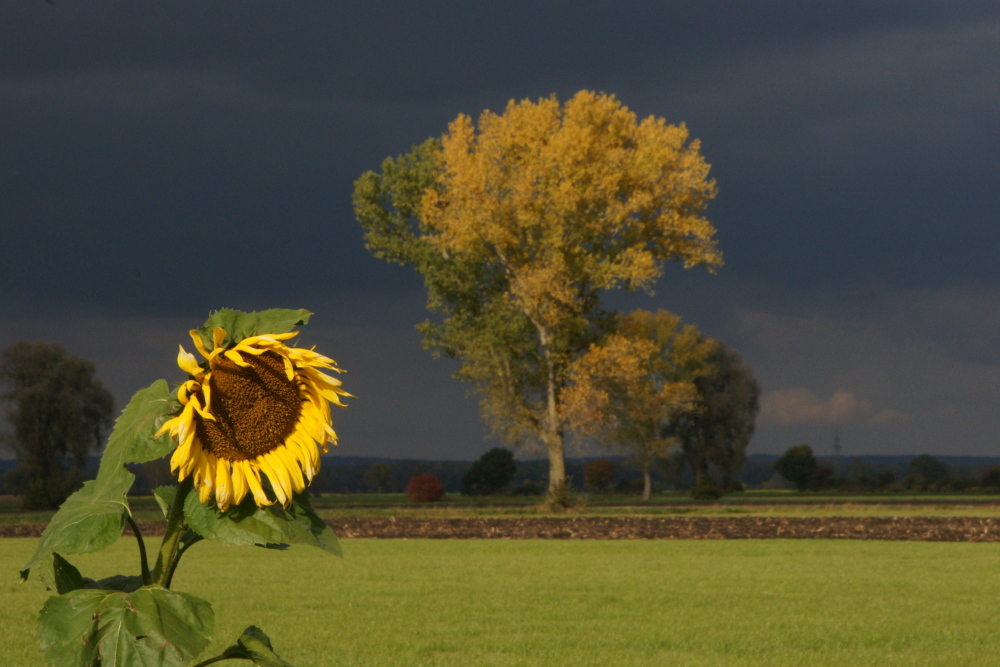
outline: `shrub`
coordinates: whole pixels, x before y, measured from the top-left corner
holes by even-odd
[[[617,493],[631,495],[641,495],[643,492],[643,488],[644,484],[642,479],[629,479],[621,478],[616,486]]]
[[[783,456],[775,462],[774,469],[797,487],[801,491],[807,490],[816,476],[819,467],[810,445],[802,444],[789,448]]]
[[[512,452],[506,448],[498,447],[490,450],[482,455],[470,468],[463,477],[461,493],[465,495],[490,495],[499,493],[510,484],[516,472],[516,466]]]
[[[994,466],[984,472],[981,479],[980,486],[986,489],[994,491],[1000,490],[1000,467]]]
[[[384,462],[375,462],[366,470],[363,476],[364,481],[368,488],[380,494],[387,491],[391,485],[393,474],[391,466]]]
[[[409,500],[413,502],[433,502],[437,501],[444,495],[445,489],[444,484],[435,476],[431,474],[422,474],[414,476],[410,480],[407,489],[406,494]]]
[[[694,483],[691,488],[691,495],[694,500],[716,500],[722,496],[722,492],[711,474],[706,473],[704,474],[698,474]]]
[[[616,472],[614,463],[610,460],[602,459],[592,461],[586,464],[584,471],[584,483],[588,486],[600,492],[606,491],[614,480]]]
[[[537,496],[541,495],[545,492],[545,488],[541,484],[537,483],[530,479],[526,479],[514,487],[511,494],[515,496]]]

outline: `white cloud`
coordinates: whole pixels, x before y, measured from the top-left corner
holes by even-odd
[[[994,290],[946,288],[934,290],[873,289],[838,298],[812,293],[796,305],[794,295],[767,299],[786,306],[781,314],[763,303],[738,308],[725,341],[742,352],[765,390],[755,445],[766,451],[781,451],[794,441],[827,442],[836,427],[857,451],[865,453],[906,453],[922,451],[946,454],[994,454],[1000,451],[1000,358],[995,345],[995,331],[1000,322],[1000,295]]]

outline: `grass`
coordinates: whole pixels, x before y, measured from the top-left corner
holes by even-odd
[[[277,650],[296,667],[415,665],[834,665],[1000,665],[1000,615],[995,602],[1000,595],[1000,544],[824,541],[522,541],[347,540],[342,561],[306,547],[278,552],[208,543],[197,545],[181,564],[174,587],[211,600],[217,612],[214,652],[228,644],[246,625],[257,624],[271,636]],[[31,555],[36,539],[0,539],[0,590],[5,604],[0,605],[0,652],[7,666],[42,665],[34,640],[35,615],[47,595],[38,581],[16,584],[16,570]],[[104,576],[135,568],[135,544],[125,538],[108,551],[71,558],[89,576]]]

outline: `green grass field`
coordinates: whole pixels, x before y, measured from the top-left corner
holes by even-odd
[[[1000,545],[893,542],[821,541],[518,541],[347,540],[342,560],[302,546],[283,553],[203,542],[186,555],[173,587],[210,599],[217,611],[216,639],[206,656],[229,644],[244,626],[256,623],[270,635],[278,651],[296,667],[354,665],[797,665],[1000,665]],[[35,642],[35,617],[47,594],[39,582],[17,583],[17,569],[31,556],[36,539],[4,539],[0,541],[0,600],[0,657],[11,667],[43,664]],[[105,552],[70,558],[89,576],[104,576],[135,568],[135,542],[125,538]]]

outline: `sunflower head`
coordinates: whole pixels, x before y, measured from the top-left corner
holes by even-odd
[[[341,389],[341,382],[320,369],[341,372],[334,361],[309,349],[290,347],[284,342],[298,334],[294,332],[238,337],[221,327],[215,327],[211,334],[213,346],[210,351],[198,329],[189,332],[202,361],[180,347],[177,363],[190,377],[178,389],[177,398],[182,407],[180,413],[162,425],[157,436],[168,431],[179,443],[171,458],[171,469],[181,481],[192,474],[202,504],[213,498],[222,512],[252,493],[258,506],[271,505],[275,500],[289,507],[294,493],[301,493],[319,470],[320,454],[328,451],[328,443],[337,444],[330,416],[330,403],[344,408],[340,398],[351,395]],[[262,481],[263,472],[274,498],[270,496]]]

